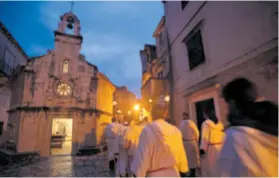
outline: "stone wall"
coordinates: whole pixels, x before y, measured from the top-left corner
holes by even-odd
[[[226,118],[228,109],[226,104],[221,95],[221,90],[223,86],[232,80],[238,77],[244,77],[250,80],[255,83],[258,88],[258,92],[259,98],[271,101],[278,104],[278,68],[276,74],[276,68],[273,75],[274,76],[267,76],[264,69],[269,66],[269,64],[274,58],[278,58],[277,55],[278,54],[277,47],[262,54],[243,63],[238,65],[218,74],[211,80],[212,82],[208,82],[208,86],[199,88],[197,87],[186,90],[182,93],[176,93],[176,98],[173,100],[178,100],[184,104],[182,105],[175,104],[175,112],[177,115],[175,118],[176,123],[180,122],[182,118],[181,116],[182,112],[189,112],[192,119],[196,121],[195,108],[193,108],[195,102],[207,99],[211,97],[215,99],[215,108],[218,108],[216,113],[220,121],[227,125],[227,120]]]

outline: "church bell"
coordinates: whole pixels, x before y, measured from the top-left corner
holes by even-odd
[[[72,29],[73,29],[73,27],[72,23],[68,23],[67,26],[67,28]]]

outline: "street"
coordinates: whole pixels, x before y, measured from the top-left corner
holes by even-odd
[[[8,169],[7,169],[0,173],[0,177],[11,177],[15,176],[30,177],[34,176],[39,177],[57,177],[55,176],[64,177],[109,177],[114,176],[110,174],[108,166],[107,157],[106,153],[99,153],[101,154],[90,156],[56,156],[47,158],[43,158],[38,162],[23,166],[12,166]]]

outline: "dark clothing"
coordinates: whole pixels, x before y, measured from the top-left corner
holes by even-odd
[[[117,163],[117,158],[113,159],[115,160],[110,160],[109,163],[109,168],[111,172],[115,172],[115,166]]]
[[[112,161],[109,161],[109,168],[111,172],[114,172],[115,164],[114,160],[110,160]]]
[[[191,169],[190,168],[190,173],[189,177],[196,177],[196,175],[195,171],[196,173],[195,168]]]
[[[184,173],[180,172],[180,177],[187,177],[187,173]]]
[[[248,111],[244,112],[241,114],[230,113],[228,117],[228,120],[230,124],[230,126],[244,126],[256,129],[269,134],[276,136],[278,135],[278,106],[270,102],[266,101],[262,102],[257,102],[252,105],[248,106]]]

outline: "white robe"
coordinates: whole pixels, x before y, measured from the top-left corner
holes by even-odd
[[[278,177],[278,137],[263,132],[252,128],[241,126],[233,127],[226,130],[226,139],[220,154],[220,157],[216,165],[215,172],[214,176],[223,177]]]
[[[115,147],[115,144],[116,138],[118,134],[120,126],[120,124],[114,123],[110,123],[112,124],[108,124],[105,129],[104,132],[105,139],[107,143],[108,147],[108,160],[111,161],[109,160],[114,160],[114,156],[116,153],[120,153],[119,152],[118,148],[120,147]]]
[[[116,167],[116,174],[117,176],[121,175],[122,176],[126,176],[128,164],[128,154],[126,149],[124,148],[122,143],[123,143],[124,136],[127,129],[127,127],[121,125],[119,130],[118,135],[116,139],[115,146],[118,147],[119,153],[119,158]]]
[[[213,176],[213,169],[220,153],[221,148],[224,141],[225,135],[223,131],[223,126],[220,122],[216,124],[212,121],[208,119],[202,123],[202,135],[200,149],[201,149],[205,150],[205,154],[201,159],[201,173],[203,177],[209,177]]]
[[[181,132],[174,126],[173,126],[162,119],[159,119],[146,126],[141,133],[139,143],[132,163],[131,168],[132,173],[138,177],[142,177],[146,176],[151,177],[180,177],[179,172],[188,172],[188,165],[186,156],[185,151],[183,145]]]
[[[128,127],[125,133],[123,141],[123,147],[127,150],[128,156],[128,173],[131,177],[132,176],[131,173],[130,166],[132,163],[134,155],[135,157],[136,151],[136,150],[138,146],[140,135],[144,127],[144,125],[134,125],[129,127]]]
[[[187,157],[189,168],[191,169],[199,167],[199,149],[198,147],[199,133],[198,129],[195,123],[191,120],[182,120],[179,127],[181,131],[183,139],[183,142],[185,150]]]

